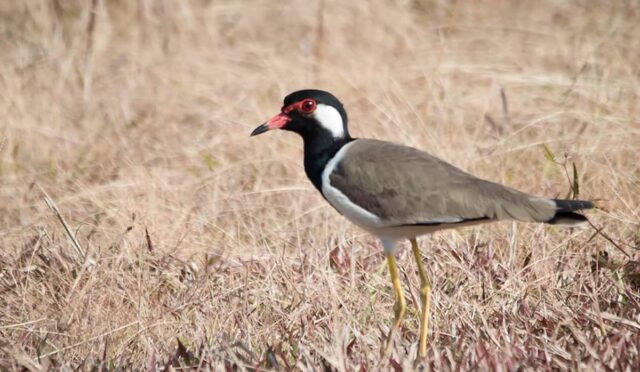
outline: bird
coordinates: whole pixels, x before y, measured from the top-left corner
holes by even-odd
[[[294,132],[302,137],[304,150],[304,171],[313,185],[333,208],[353,223],[379,239],[386,257],[394,294],[394,320],[387,335],[384,351],[388,353],[405,314],[407,306],[401,285],[395,255],[398,243],[405,240],[410,241],[420,280],[420,299],[421,303],[418,356],[427,357],[427,340],[431,302],[431,285],[417,241],[417,237],[437,231],[503,220],[509,220],[564,225],[573,225],[586,222],[587,218],[579,211],[594,208],[594,203],[586,200],[564,200],[534,196],[497,183],[476,177],[434,156],[415,148],[380,140],[350,137],[347,113],[342,103],[331,92],[315,89],[297,90],[286,96],[279,113],[253,130],[251,137],[276,129]]]

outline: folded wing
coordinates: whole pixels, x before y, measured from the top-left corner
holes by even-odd
[[[567,201],[556,201],[529,195],[499,184],[477,178],[437,158],[416,149],[378,140],[359,139],[351,143],[347,151],[329,176],[330,185],[339,190],[353,203],[379,217],[381,226],[390,226],[453,224],[481,220],[500,220],[507,219],[534,222],[559,222],[553,219],[559,210],[558,203],[564,202],[563,207],[569,207]],[[583,202],[574,206],[590,207],[590,202]],[[563,208],[564,213],[575,209]],[[563,217],[572,217],[565,213]]]

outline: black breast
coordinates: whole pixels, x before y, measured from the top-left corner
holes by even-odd
[[[350,138],[348,139],[334,139],[328,143],[315,143],[315,141],[305,141],[304,148],[304,162],[306,175],[318,191],[322,192],[322,174],[327,164],[344,145],[353,140]]]

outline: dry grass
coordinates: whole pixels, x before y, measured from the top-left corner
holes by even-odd
[[[570,193],[575,162],[582,198],[602,199],[605,208],[588,214],[609,240],[590,228],[563,229],[546,226],[503,223],[438,234],[421,240],[435,289],[428,367],[439,369],[570,369],[629,370],[640,363],[640,229],[640,9],[636,2],[452,2],[424,0],[343,4],[338,1],[124,1],[2,1],[0,12],[0,369],[126,367],[139,369],[193,364],[215,369],[242,367],[354,370],[413,366],[417,345],[415,266],[406,250],[398,255],[409,294],[409,317],[389,360],[379,360],[383,336],[392,318],[393,296],[379,242],[348,224],[324,202],[303,175],[300,140],[290,133],[274,133],[249,139],[249,131],[278,110],[283,95],[298,88],[318,87],[333,91],[349,109],[352,135],[389,139],[422,148],[478,175],[541,195],[564,196]],[[60,212],[59,219],[45,201],[45,192]],[[557,165],[545,156],[544,145],[554,154]],[[60,219],[64,219],[79,248],[70,239]]]

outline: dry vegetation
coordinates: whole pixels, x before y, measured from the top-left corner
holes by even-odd
[[[588,213],[595,227],[564,229],[548,226],[504,223],[441,233],[420,240],[435,288],[428,367],[439,369],[561,369],[632,370],[640,364],[640,63],[640,7],[633,1],[452,2],[432,0],[372,2],[308,1],[266,1],[36,0],[0,2],[0,369],[123,367],[150,370],[191,365],[217,369],[244,367],[349,370],[412,367],[417,347],[416,271],[409,251],[399,254],[409,300],[409,316],[389,359],[379,360],[384,335],[392,319],[393,296],[379,242],[350,225],[322,200],[303,175],[300,139],[289,133],[271,133],[257,139],[247,137],[251,130],[279,109],[282,96],[296,89],[315,86],[334,92],[348,107],[353,135],[387,139],[422,148],[474,173],[536,194],[565,197],[575,192],[573,163],[581,198],[602,199],[603,209]]]

